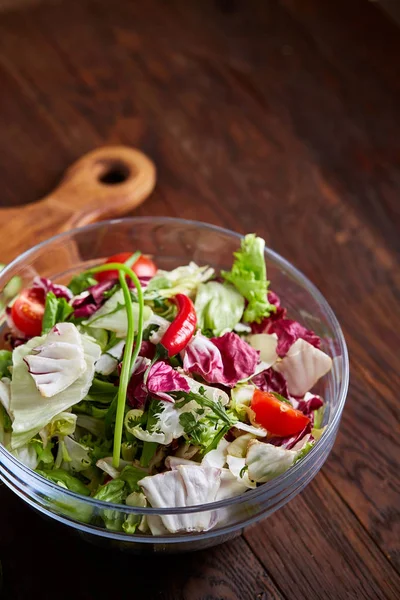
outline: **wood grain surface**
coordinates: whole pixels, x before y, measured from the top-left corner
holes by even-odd
[[[105,553],[59,531],[33,513],[4,487],[0,489],[0,553],[4,574],[3,596],[6,600],[120,597],[190,600],[305,599],[395,599],[400,597],[399,391],[400,276],[399,272],[400,176],[400,39],[398,26],[373,4],[364,0],[325,2],[314,0],[182,0],[134,2],[127,0],[58,0],[10,12],[0,17],[0,205],[13,207],[32,202],[53,188],[65,168],[82,154],[103,144],[127,144],[141,149],[155,160],[159,180],[153,195],[134,214],[179,216],[207,221],[243,232],[254,231],[265,237],[269,245],[291,261],[316,283],[335,311],[345,331],[351,359],[351,386],[337,442],[324,468],[304,493],[268,519],[250,528],[240,538],[211,551],[168,558],[139,558]],[[7,239],[0,239],[0,248],[7,248]]]

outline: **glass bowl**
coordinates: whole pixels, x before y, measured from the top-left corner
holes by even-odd
[[[284,474],[240,496],[205,505],[171,509],[138,508],[111,504],[78,495],[46,480],[23,465],[0,445],[0,477],[17,495],[36,510],[74,530],[85,539],[96,543],[139,552],[177,552],[201,549],[221,543],[240,534],[244,527],[270,515],[297,495],[315,476],[327,458],[335,440],[348,388],[349,367],[346,344],[338,321],[325,299],[310,281],[288,262],[270,249],[266,249],[265,255],[271,287],[280,297],[282,303],[288,310],[288,315],[316,332],[322,338],[322,349],[333,358],[333,370],[318,383],[315,391],[323,395],[327,406],[324,418],[325,431],[321,439],[305,457]],[[153,255],[159,267],[168,270],[191,261],[212,266],[217,269],[229,269],[232,263],[232,253],[239,247],[241,236],[233,232],[203,223],[171,218],[146,217],[105,221],[56,236],[24,253],[0,273],[0,290],[14,276],[20,276],[24,287],[31,285],[34,275],[48,277],[60,283],[67,283],[72,275],[100,263],[108,256],[123,251],[140,249],[143,253]],[[130,534],[106,529],[100,524],[103,511],[113,511],[113,522],[142,515],[177,516],[214,512],[216,524],[211,530],[199,533],[186,533],[155,536],[140,533]],[[5,330],[5,311],[3,307],[0,311],[0,329]],[[0,292],[0,306],[5,306],[7,298]]]

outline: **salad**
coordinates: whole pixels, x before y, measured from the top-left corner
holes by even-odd
[[[288,317],[276,293],[269,289],[264,256],[264,240],[250,233],[242,241],[230,270],[217,273],[210,267],[191,263],[169,271],[160,270],[151,259],[138,251],[116,254],[102,265],[74,276],[67,287],[36,276],[31,288],[22,290],[7,308],[9,330],[4,349],[0,351],[0,441],[15,457],[44,478],[78,494],[109,502],[136,507],[171,508],[199,505],[237,496],[285,472],[311,450],[323,433],[324,400],[310,390],[332,368],[331,358],[320,349],[321,339],[314,333]],[[212,513],[124,518],[106,509],[101,515],[102,526],[114,530],[157,534],[208,530],[216,524]],[[91,514],[78,517],[91,521]]]

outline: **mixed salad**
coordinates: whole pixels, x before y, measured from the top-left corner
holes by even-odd
[[[323,433],[323,399],[309,390],[331,369],[332,359],[320,349],[321,339],[313,332],[287,317],[276,293],[269,290],[264,257],[264,240],[250,233],[243,239],[230,271],[216,273],[212,268],[191,263],[167,272],[159,269],[149,257],[129,252],[112,256],[102,265],[75,276],[67,287],[37,276],[31,288],[22,290],[7,309],[10,330],[7,336],[8,349],[0,350],[0,442],[19,460],[46,479],[76,493],[105,501],[131,506],[160,508],[198,505],[237,496],[283,473],[308,453]],[[211,513],[141,518],[131,515],[124,519],[111,510],[101,513],[104,527],[133,534],[136,530],[155,534],[207,530],[215,524]]]

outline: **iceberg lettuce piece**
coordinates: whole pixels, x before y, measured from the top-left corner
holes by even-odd
[[[195,302],[195,307],[199,326],[201,330],[209,332],[214,336],[218,336],[226,332],[232,331],[240,321],[244,312],[245,304],[244,298],[231,284],[222,284],[215,281],[199,284]]]
[[[24,361],[28,366],[29,371],[41,395],[45,398],[49,398],[63,391],[78,379],[86,371],[86,366],[81,337],[75,325],[68,323],[61,323],[56,326],[45,336],[40,345],[36,346],[24,357]]]
[[[100,355],[100,348],[96,343],[85,336],[79,334],[83,349],[84,360],[86,366],[85,370],[69,387],[49,398],[45,398],[40,394],[24,360],[29,355],[33,349],[44,342],[46,336],[34,338],[25,344],[16,348],[13,353],[13,378],[11,384],[11,402],[10,409],[13,420],[13,431],[10,445],[15,449],[24,445],[43,428],[50,423],[55,416],[81,401],[87,395],[94,376],[94,366]]]
[[[89,319],[83,322],[83,325],[115,332],[118,338],[126,338],[128,328],[127,313],[124,300],[123,291],[121,288],[113,294],[104,304],[101,308],[96,311]],[[132,301],[133,318],[135,331],[137,331],[139,312],[139,303]],[[144,322],[148,321],[152,315],[152,311],[150,307],[145,304],[143,311],[143,318]]]
[[[185,294],[193,298],[196,294],[200,284],[209,280],[214,275],[214,269],[207,266],[201,267],[191,261],[188,265],[181,266],[171,271],[158,270],[157,274],[150,281],[144,293],[145,300],[151,300],[158,297],[165,298],[169,298],[174,296],[179,293]]]

